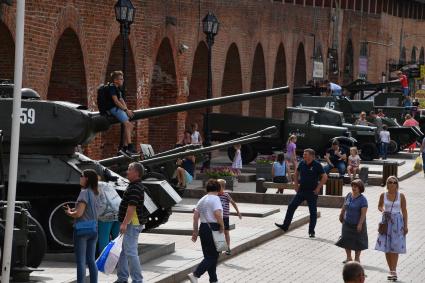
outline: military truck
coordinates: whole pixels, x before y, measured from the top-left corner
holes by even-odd
[[[356,145],[360,151],[360,155],[363,160],[371,160],[379,157],[378,155],[376,127],[372,126],[357,125],[345,122],[343,113],[335,110],[323,107],[302,107],[300,108],[316,110],[317,114],[315,116],[315,123],[326,125],[342,127],[346,127],[353,138],[357,141]]]
[[[271,154],[277,150],[281,150],[285,147],[288,137],[293,134],[297,136],[297,152],[300,153],[307,148],[312,148],[316,151],[318,155],[322,156],[330,145],[332,140],[338,139],[342,147],[348,148],[358,144],[357,140],[350,136],[350,132],[347,127],[342,125],[342,116],[336,112],[332,114],[336,116],[340,117],[341,125],[335,125],[321,124],[320,121],[326,119],[325,115],[320,116],[319,110],[295,107],[287,107],[284,113],[284,119],[261,118],[235,115],[216,113],[210,113],[208,122],[212,132],[212,140],[221,142],[254,132],[266,126],[275,126],[279,129],[276,134],[261,141],[242,146],[242,160],[246,164],[254,160],[259,153],[264,154]],[[363,151],[362,158],[369,160],[376,156],[372,154],[376,151],[372,148]],[[230,159],[233,159],[233,149],[229,147],[228,154]],[[366,144],[366,148],[370,146]]]
[[[62,204],[75,201],[80,189],[79,179],[82,169],[94,169],[102,176],[106,176],[108,181],[121,193],[126,187],[129,181],[101,165],[98,161],[92,159],[74,150],[78,145],[87,144],[100,132],[107,130],[112,124],[119,123],[115,118],[101,115],[97,112],[88,111],[86,106],[60,101],[42,101],[35,91],[27,89],[23,93],[22,107],[17,192],[17,200],[30,201],[30,212],[34,219],[38,230],[38,237],[32,244],[37,247],[47,247],[51,250],[65,249],[70,246],[65,242],[73,232],[66,229],[73,225],[64,225],[63,218]],[[204,100],[134,111],[134,116],[132,120],[144,119],[155,116],[256,98],[279,95],[288,93],[288,86],[279,88]],[[180,201],[180,196],[170,190],[170,186],[167,181],[158,183],[145,183],[151,194],[145,194],[145,207],[151,214],[146,226],[153,228],[167,221],[170,214],[172,206]],[[2,144],[4,152],[0,161],[4,166],[2,174],[7,186],[11,132],[11,123],[13,84],[0,84],[0,130],[3,130],[4,139]],[[44,253],[33,253],[33,258],[29,265],[36,267],[40,264]],[[6,188],[1,194],[6,195]]]

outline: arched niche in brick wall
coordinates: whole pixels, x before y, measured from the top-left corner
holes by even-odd
[[[177,103],[176,102],[178,91],[176,75],[176,70],[174,60],[172,47],[168,38],[164,38],[162,41],[157,53],[155,63],[153,67],[150,96],[150,107],[155,107],[173,104]],[[166,115],[162,115],[157,117],[149,118],[149,142],[156,152],[161,152],[174,147],[177,140],[177,114],[170,114]]]
[[[54,100],[67,101],[83,105],[87,105],[87,91],[85,69],[82,50],[78,36],[70,27],[63,32],[56,47],[51,70],[47,96],[47,100]]]
[[[0,21],[0,79],[4,79],[13,80],[14,72],[14,51],[15,53],[14,41],[10,32],[6,25]]]
[[[346,46],[344,58],[344,67],[342,71],[343,73],[343,84],[346,85],[352,82],[354,78],[354,54],[352,41],[353,40],[349,39]]]
[[[199,43],[195,52],[190,83],[188,101],[193,101],[202,100],[207,98],[207,91],[208,69],[208,48],[204,41]],[[187,111],[186,120],[186,127],[190,127],[191,123],[198,123],[198,129],[202,134],[203,130],[203,115],[207,109],[204,108]]]
[[[237,94],[242,93],[242,83],[241,64],[239,52],[237,45],[234,43],[232,43],[229,48],[226,55],[226,59],[223,76],[221,92],[221,96],[225,96]],[[235,102],[233,103],[227,104],[220,106],[220,112],[222,113],[240,115],[242,114],[242,102]]]
[[[265,65],[264,54],[263,49],[260,43],[256,46],[253,62],[251,76],[251,85],[250,90],[253,91],[262,90],[266,89],[266,80]],[[266,98],[260,98],[254,99],[249,101],[249,116],[264,117],[266,116]]]
[[[413,46],[411,53],[410,63],[413,64],[415,64],[417,61],[417,47],[415,46]]]
[[[278,50],[276,57],[275,64],[273,84],[273,88],[279,87],[287,85],[286,58],[285,52],[283,44],[280,44]],[[284,110],[286,107],[286,103],[287,95],[280,96],[273,96],[272,101],[272,118],[283,118]]]
[[[304,86],[306,83],[306,66],[305,51],[303,43],[300,43],[298,46],[297,51],[295,68],[294,75],[294,87]]]
[[[425,56],[424,47],[421,47],[418,62],[419,60],[419,64],[424,64],[425,62]]]
[[[131,41],[127,40],[128,54],[127,60],[126,81],[126,87],[125,100],[128,108],[133,110],[137,108],[137,92],[136,73],[134,57],[130,42]],[[118,36],[115,40],[110,52],[108,62],[104,83],[112,82],[110,76],[113,71],[122,70],[123,68],[123,46],[122,48],[123,41],[121,36]],[[105,158],[115,155],[118,149],[120,142],[120,138],[121,132],[120,125],[113,125],[109,130],[101,134],[102,140],[102,148],[103,146],[102,155]],[[141,141],[137,140],[138,134],[137,136],[138,128],[136,121],[134,125],[133,137],[132,141],[136,146],[136,148]]]

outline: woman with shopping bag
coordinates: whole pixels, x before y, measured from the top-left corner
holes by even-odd
[[[192,241],[196,242],[199,233],[204,258],[193,273],[188,275],[188,277],[191,283],[196,283],[201,276],[207,271],[210,277],[209,282],[218,282],[216,271],[216,268],[219,255],[218,251],[220,248],[216,246],[213,236],[213,231],[219,231],[223,237],[223,243],[225,243],[224,236],[224,226],[222,214],[223,210],[221,202],[218,196],[220,189],[220,184],[215,179],[210,179],[207,183],[206,188],[207,194],[199,200],[194,211]],[[198,230],[199,218],[201,222]]]
[[[98,176],[95,170],[88,169],[83,171],[80,177],[80,184],[82,188],[76,202],[75,208],[70,208],[67,204],[64,208],[67,215],[75,219],[74,230],[74,248],[77,266],[77,283],[81,283],[85,282],[86,272],[86,265],[88,266],[90,274],[90,283],[97,283],[98,279],[98,272],[95,261],[95,257],[97,237],[97,205],[96,205],[98,197]]]

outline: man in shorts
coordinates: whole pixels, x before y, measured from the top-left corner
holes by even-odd
[[[120,151],[126,154],[131,155],[135,153],[129,146],[131,143],[131,136],[133,129],[133,124],[129,121],[133,116],[133,112],[128,108],[125,101],[124,102],[123,94],[121,90],[124,80],[122,71],[115,71],[111,73],[111,82],[109,89],[109,94],[111,97],[114,105],[111,109],[107,110],[117,119],[124,125],[124,134],[123,145]]]

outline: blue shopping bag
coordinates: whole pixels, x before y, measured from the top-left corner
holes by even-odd
[[[105,269],[105,264],[106,262],[111,249],[114,246],[115,242],[116,241],[112,241],[108,243],[108,244],[103,250],[102,252],[96,261],[96,264],[99,271],[104,272],[105,272],[104,267]]]

